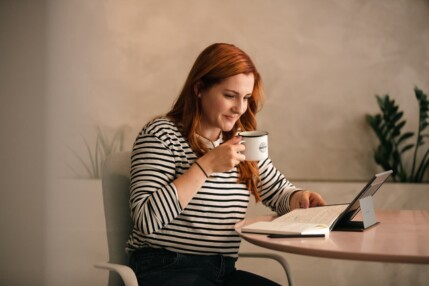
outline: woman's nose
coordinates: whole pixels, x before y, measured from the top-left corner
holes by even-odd
[[[245,112],[247,107],[246,103],[242,100],[236,100],[234,105],[233,107],[233,111],[236,113],[240,114],[240,115],[244,113]]]

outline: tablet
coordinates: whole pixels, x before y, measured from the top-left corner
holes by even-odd
[[[333,227],[333,230],[343,230],[348,229],[353,230],[355,227],[357,231],[363,227],[363,223],[359,221],[351,221],[357,215],[360,210],[360,200],[365,198],[369,196],[373,196],[378,190],[381,186],[394,171],[390,170],[375,175],[371,178],[365,186],[357,195],[347,207],[339,217],[337,221]]]

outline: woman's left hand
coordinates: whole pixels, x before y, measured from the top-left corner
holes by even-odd
[[[291,198],[290,199],[290,210],[292,210],[298,208],[306,208],[311,207],[322,206],[326,204],[325,200],[318,194],[318,193],[303,190],[293,193]]]

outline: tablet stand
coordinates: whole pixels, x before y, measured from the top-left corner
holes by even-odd
[[[373,202],[372,196],[367,196],[367,197],[360,199],[359,202],[363,220],[361,221],[355,221],[351,220],[352,218],[345,219],[338,222],[333,229],[335,231],[363,231],[377,224]]]

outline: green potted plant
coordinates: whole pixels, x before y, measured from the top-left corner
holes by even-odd
[[[402,129],[405,125],[407,121],[402,118],[404,114],[394,100],[390,98],[388,94],[382,96],[376,95],[377,102],[381,112],[374,115],[366,114],[366,120],[374,131],[379,141],[379,145],[374,151],[374,156],[375,162],[385,170],[393,170],[392,179],[397,182],[422,182],[429,165],[429,147],[425,147],[425,137],[429,137],[429,133],[424,133],[425,129],[429,126],[429,102],[426,94],[416,86],[414,91],[419,107],[419,118],[417,136],[411,144],[410,142],[416,134],[413,132],[408,132],[402,133]],[[413,151],[411,159],[411,162],[405,162],[405,159],[410,158],[405,156],[409,151]]]

